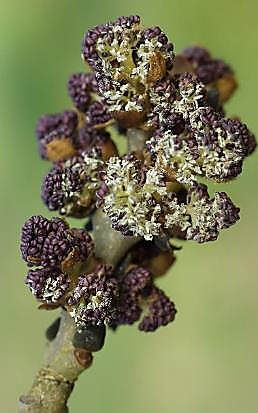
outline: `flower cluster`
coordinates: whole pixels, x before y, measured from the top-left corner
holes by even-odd
[[[95,325],[110,324],[116,315],[116,309],[117,305],[116,302],[118,295],[118,281],[114,278],[111,277],[112,271],[112,267],[108,267],[107,265],[98,265],[92,273],[87,274],[83,274],[79,276],[75,287],[67,301],[68,308],[71,308],[70,313],[78,326],[83,326],[88,324]]]
[[[191,46],[183,50],[182,55],[191,65],[194,72],[202,83],[208,86],[208,89],[214,89],[218,91],[218,96],[221,102],[224,102],[229,99],[237,87],[237,83],[232,70],[228,64],[221,59],[217,59],[212,57],[208,50],[200,46],[194,45],[196,46]]]
[[[145,29],[141,27],[139,16],[120,17],[113,22],[110,22],[104,25],[97,26],[87,32],[84,38],[82,48],[82,56],[95,71],[99,92],[103,97],[108,105],[111,112],[136,112],[144,114],[149,92],[153,84],[160,80],[168,70],[172,68],[174,56],[173,51],[173,47],[159,27],[153,27]],[[141,119],[141,116],[133,116],[133,121]]]
[[[150,332],[155,331],[158,327],[167,325],[167,324],[175,319],[176,311],[174,304],[164,293],[164,292],[154,285],[151,273],[147,269],[140,267],[135,267],[125,273],[125,274],[120,285],[120,293],[117,318],[113,323],[113,328],[123,324],[132,324],[135,322],[140,320],[138,327],[140,331]]]
[[[58,211],[62,214],[78,217],[82,217],[88,214],[94,208],[96,199],[95,195],[100,186],[100,179],[99,175],[103,166],[103,162],[99,153],[96,149],[89,152],[85,151],[80,154],[65,161],[56,163],[45,177],[42,188],[42,197],[43,201],[50,210]]]
[[[235,179],[242,171],[244,161],[256,148],[255,137],[239,119],[227,117],[223,105],[236,89],[235,76],[230,66],[220,59],[213,58],[207,50],[199,46],[190,46],[175,57],[172,44],[159,27],[143,28],[139,16],[121,17],[114,21],[94,27],[85,34],[82,45],[82,58],[93,71],[72,74],[68,81],[68,92],[74,108],[62,112],[41,117],[38,122],[36,132],[41,157],[53,163],[42,184],[42,199],[47,208],[62,215],[78,218],[86,218],[91,235],[84,229],[70,228],[64,219],[34,216],[27,220],[22,229],[21,250],[23,258],[29,267],[26,283],[33,294],[44,305],[55,307],[60,305],[70,313],[78,328],[74,340],[74,347],[84,346],[94,352],[103,346],[106,325],[116,329],[119,325],[137,323],[141,331],[154,331],[160,326],[165,326],[175,318],[176,310],[174,304],[155,283],[156,278],[166,273],[175,261],[173,238],[201,243],[217,240],[221,230],[228,228],[239,220],[239,210],[225,192],[215,192],[210,196],[203,179],[219,183]],[[114,142],[115,137],[128,140],[126,155]],[[113,248],[121,252],[118,261],[113,262],[109,253],[107,260],[103,251],[113,252]],[[96,217],[102,217],[102,221],[96,223]],[[96,250],[92,241],[95,236]]]
[[[67,223],[63,219],[57,218],[48,219],[41,216],[31,216],[25,223],[22,229],[21,242],[21,252],[24,260],[28,266],[35,268],[28,272],[26,279],[26,283],[37,298],[48,303],[54,303],[59,301],[67,291],[70,285],[71,280],[69,275],[75,265],[85,262],[92,253],[94,245],[91,237],[86,230],[74,228],[70,229]]]
[[[113,266],[98,262],[94,255],[94,245],[90,236],[85,230],[77,229],[70,229],[67,223],[59,218],[47,219],[41,216],[34,216],[27,220],[22,229],[21,246],[22,255],[29,267],[35,267],[28,271],[25,282],[35,297],[44,304],[54,308],[61,305],[68,311],[78,327],[78,335],[80,330],[88,327],[109,325],[113,328],[123,324],[132,324],[140,319],[144,310],[148,313],[140,320],[139,329],[143,331],[154,331],[160,326],[167,324],[174,319],[176,312],[174,305],[153,283],[153,277],[148,269],[133,265],[133,269],[124,272],[123,277],[115,277]],[[91,263],[90,257],[94,258]]]
[[[97,94],[97,85],[94,73],[77,73],[70,76],[68,83],[68,92],[74,105],[74,109],[65,111],[61,113],[51,114],[42,116],[37,123],[36,132],[41,157],[55,163],[60,161],[64,161],[74,156],[79,155],[81,151],[89,150],[93,148],[101,150],[104,159],[117,154],[117,148],[106,129],[114,121],[108,107],[104,102]]]

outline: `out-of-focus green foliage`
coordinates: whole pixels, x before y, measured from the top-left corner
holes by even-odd
[[[257,101],[258,71],[257,37],[258,2],[253,0],[220,0],[213,2],[202,0],[189,1],[169,0],[157,2],[142,0],[119,1],[59,0],[2,0],[0,7],[0,53],[1,67],[0,122],[1,252],[1,412],[15,412],[18,395],[29,387],[43,356],[44,342],[43,332],[56,314],[38,311],[36,303],[23,284],[25,266],[20,259],[18,250],[20,226],[29,215],[42,213],[50,216],[40,201],[40,183],[49,166],[38,158],[34,129],[37,118],[43,113],[57,111],[70,106],[65,87],[69,73],[84,69],[80,60],[80,45],[83,33],[87,28],[123,14],[140,14],[146,25],[160,25],[166,32],[178,50],[194,42],[207,46],[215,56],[225,58],[235,69],[241,87],[227,107],[230,115],[240,114],[252,130],[258,132]],[[246,163],[244,173],[237,181],[227,185],[227,191],[241,208],[241,221],[229,231],[225,231],[217,242],[202,246],[189,242],[178,253],[178,260],[171,273],[159,281],[175,301],[179,310],[175,323],[152,334],[144,334],[129,326],[109,335],[104,350],[95,356],[93,367],[80,378],[70,402],[71,412],[175,413],[228,413],[257,412],[258,398],[258,353],[258,281],[257,260],[258,238],[258,177],[257,155],[253,155]]]

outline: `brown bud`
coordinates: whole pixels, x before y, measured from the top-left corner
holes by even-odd
[[[166,70],[166,65],[165,60],[163,56],[160,52],[157,52],[152,55],[150,62],[149,70],[147,78],[147,82],[153,84],[160,80],[165,76]]]
[[[87,368],[92,364],[93,358],[92,354],[88,351],[86,349],[80,348],[76,348],[74,351],[74,355],[77,361],[80,365],[86,369]]]
[[[113,116],[122,127],[127,128],[139,126],[143,121],[145,118],[145,112],[143,111],[120,111],[116,112],[112,112]]]
[[[75,155],[76,151],[70,139],[63,137],[65,138],[55,139],[53,140],[46,145],[46,151],[47,159],[51,161],[56,162],[62,160],[64,160]]]
[[[236,80],[234,74],[230,72],[229,72],[224,75],[224,76],[220,78],[216,81],[215,85],[219,93],[219,101],[223,103],[227,101],[231,96],[236,89],[238,85]]]
[[[100,146],[101,148],[102,159],[105,161],[109,159],[110,157],[114,156],[118,156],[118,151],[116,146],[114,142],[110,139],[109,139]]]
[[[160,251],[160,253],[152,258],[147,264],[146,267],[153,275],[153,276],[158,277],[164,275],[172,265],[175,261],[175,257],[173,251]]]

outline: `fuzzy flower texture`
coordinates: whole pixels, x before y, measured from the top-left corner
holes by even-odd
[[[29,267],[25,283],[44,308],[64,307],[71,315],[79,329],[88,326],[108,326],[113,329],[123,324],[137,323],[140,331],[152,331],[173,321],[176,311],[174,304],[156,284],[156,279],[167,271],[175,261],[173,239],[192,240],[201,243],[216,240],[221,230],[228,228],[239,220],[239,209],[225,192],[217,192],[209,195],[207,182],[224,183],[233,180],[241,173],[244,161],[256,148],[255,137],[239,118],[227,118],[223,106],[236,89],[237,83],[231,67],[221,59],[214,58],[203,46],[193,45],[175,55],[173,45],[159,27],[143,28],[139,16],[122,17],[91,29],[83,37],[81,55],[91,72],[71,74],[67,87],[73,108],[39,118],[36,130],[39,151],[42,158],[53,163],[42,184],[42,200],[49,210],[58,212],[63,217],[48,219],[37,215],[27,220],[22,229],[21,250],[23,258]],[[110,221],[110,228],[120,233],[121,237],[135,237],[135,243],[122,259],[117,268],[97,257],[94,242],[94,229],[90,234],[92,217],[99,211]],[[86,218],[89,225],[82,224],[82,229],[70,228],[64,217]],[[120,148],[119,141],[126,140],[128,149],[125,154]]]

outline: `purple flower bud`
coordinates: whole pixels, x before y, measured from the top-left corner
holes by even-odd
[[[209,52],[205,48],[198,46],[191,46],[185,49],[184,49],[182,53],[184,57],[185,57],[193,63],[200,65],[203,64],[209,63],[211,59],[211,56]]]
[[[62,214],[77,217],[82,217],[88,215],[95,206],[96,199],[95,195],[101,184],[99,173],[103,166],[103,164],[97,151],[91,152],[83,152],[78,156],[72,158],[65,162],[61,163],[55,164],[51,170],[44,179],[42,187],[42,197],[43,201],[50,210],[57,210]]]
[[[136,267],[131,270],[127,272],[123,280],[123,289],[130,292],[131,295],[135,296],[137,295],[145,289],[152,281],[152,277],[149,271],[146,269],[142,267]]]
[[[76,73],[71,75],[68,82],[68,92],[75,106],[79,111],[84,112],[87,110],[91,102],[92,98],[91,94],[97,92],[97,85],[94,73]]]
[[[43,252],[43,248],[45,240],[49,234],[54,233],[62,232],[66,230],[68,226],[66,222],[59,218],[53,218],[50,220],[41,216],[33,216],[27,220],[23,226],[22,230],[21,241],[21,250],[23,259],[30,265],[32,266],[37,264],[41,265],[41,259]]]
[[[80,174],[78,169],[67,168],[60,163],[54,166],[46,176],[43,182],[42,189],[42,199],[46,206],[51,210],[59,210],[61,214],[63,209],[67,203],[72,202],[72,199],[76,193],[81,192],[85,181],[80,179]]]
[[[80,276],[77,283],[68,300],[68,308],[72,317],[74,318],[75,322],[78,326],[89,325],[100,325],[112,323],[112,319],[116,317],[116,302],[118,295],[118,287],[116,278],[111,278],[112,271],[112,267],[100,264],[95,269],[92,273]]]
[[[169,323],[173,321],[177,312],[174,303],[167,297],[163,291],[154,286],[151,295],[150,303],[148,306],[148,310],[147,315],[145,315],[139,325],[139,330],[147,332],[152,332],[161,326],[165,326]]]
[[[112,117],[108,109],[108,106],[102,101],[97,101],[90,105],[86,114],[87,122],[88,127],[92,127],[104,125],[112,119]]]
[[[56,267],[65,262],[68,265],[72,264],[77,261],[85,261],[91,253],[93,249],[93,243],[89,234],[84,230],[78,233],[78,230],[70,230],[68,224],[63,220],[59,218],[53,218],[50,220],[41,216],[34,216],[26,221],[22,229],[21,242],[21,250],[23,258],[27,263],[30,266]]]
[[[139,320],[142,313],[142,309],[140,305],[140,299],[141,295],[146,295],[152,284],[152,277],[149,271],[142,267],[136,267],[126,273],[119,281],[119,298],[117,312],[117,318],[113,322],[113,327],[120,325],[130,325]]]
[[[140,24],[140,17],[137,15],[132,15],[130,16],[122,16],[118,18],[117,19],[116,21],[112,24],[117,25],[125,29],[129,29],[134,25]]]
[[[195,70],[195,72],[200,81],[206,84],[210,83],[216,80],[221,77],[226,73],[230,73],[231,71],[230,67],[221,59],[216,59],[212,58],[209,52],[205,49],[201,47],[197,46],[193,46],[186,49],[182,52],[183,56],[187,58],[192,64]]]
[[[151,274],[147,269],[140,267],[136,267],[125,274],[121,279],[119,283],[120,291],[120,295],[118,303],[117,319],[113,323],[113,327],[125,324],[132,324],[140,319],[144,309],[148,309],[147,313],[141,321],[138,327],[142,331],[153,331],[162,325],[166,325],[174,319],[176,312],[173,301],[172,303],[161,290],[154,286]]]
[[[41,268],[34,270],[30,270],[27,275],[25,282],[31,291],[34,296],[38,299],[48,303],[55,303],[60,301],[66,293],[69,288],[70,282],[68,275],[66,273],[62,273],[59,269],[55,268]]]
[[[73,135],[78,125],[78,117],[75,111],[69,110],[63,111],[65,112],[55,114],[45,115],[40,118],[37,124],[36,131],[37,136],[39,140],[40,140],[50,133],[56,131],[60,128],[64,128],[68,134]]]

